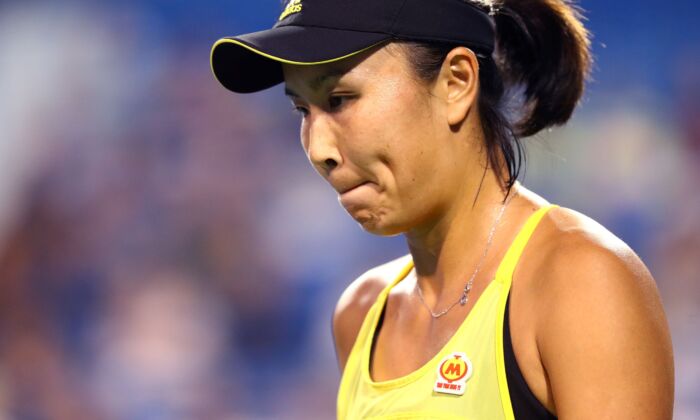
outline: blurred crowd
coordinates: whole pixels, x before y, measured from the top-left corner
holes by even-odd
[[[0,419],[283,419],[333,418],[339,377],[330,332],[330,317],[337,297],[348,282],[371,266],[406,252],[401,238],[376,238],[362,232],[337,204],[334,193],[309,168],[297,140],[298,121],[279,89],[252,96],[229,95],[212,77],[208,62],[209,46],[220,35],[249,29],[244,26],[225,27],[217,9],[234,7],[218,1],[191,14],[185,2],[153,1],[98,6],[84,2],[0,2],[0,399]],[[700,281],[700,186],[700,52],[690,48],[669,64],[674,70],[672,95],[649,89],[594,90],[570,126],[527,141],[528,165],[523,183],[551,201],[589,214],[627,242],[645,261],[657,280],[672,329],[676,360],[676,416],[680,419],[700,419]]]

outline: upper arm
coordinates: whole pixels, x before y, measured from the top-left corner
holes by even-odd
[[[567,241],[552,253],[544,273],[546,288],[542,295],[543,316],[538,318],[537,342],[543,364],[548,376],[558,417],[564,419],[592,418],[597,419],[671,419],[673,406],[673,359],[670,334],[658,291],[651,275],[639,258],[626,245],[610,234],[604,244],[582,237]]]
[[[355,280],[345,289],[338,301],[332,319],[332,330],[339,367],[342,372],[360,329],[367,313],[379,294],[388,283],[399,271],[407,261],[405,256],[387,263],[371,269]]]

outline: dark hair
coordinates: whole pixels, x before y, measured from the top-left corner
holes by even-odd
[[[533,135],[546,128],[563,124],[570,118],[582,94],[591,63],[589,34],[582,24],[580,11],[567,0],[496,0],[492,4],[496,26],[496,50],[490,57],[475,50],[480,64],[480,90],[478,105],[485,138],[489,162],[492,168],[499,169],[506,164],[510,178],[503,180],[501,170],[495,172],[509,191],[517,179],[525,159],[520,139]],[[405,41],[397,41],[409,49],[414,72],[423,81],[432,82],[436,79],[447,54],[458,45]],[[489,11],[490,2],[471,0],[475,5]],[[504,163],[499,156],[500,149]]]

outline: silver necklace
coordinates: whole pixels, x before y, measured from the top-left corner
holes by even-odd
[[[476,275],[479,271],[488,252],[492,243],[493,237],[499,222],[503,215],[507,206],[516,194],[515,192],[502,206],[498,215],[491,228],[484,252],[475,270],[464,288],[460,298],[447,308],[437,313],[432,310],[429,305],[425,302],[422,291],[418,282],[417,276],[414,269],[414,275],[416,279],[416,285],[419,297],[424,306],[428,309],[432,317],[436,319],[441,317],[450,311],[458,303],[463,307],[468,301],[469,294],[472,288],[473,282]]]

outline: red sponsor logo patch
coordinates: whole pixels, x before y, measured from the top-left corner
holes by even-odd
[[[473,375],[473,367],[471,362],[464,352],[454,352],[447,355],[438,366],[437,377],[434,387],[435,392],[459,395],[463,395],[466,389],[466,381]]]

